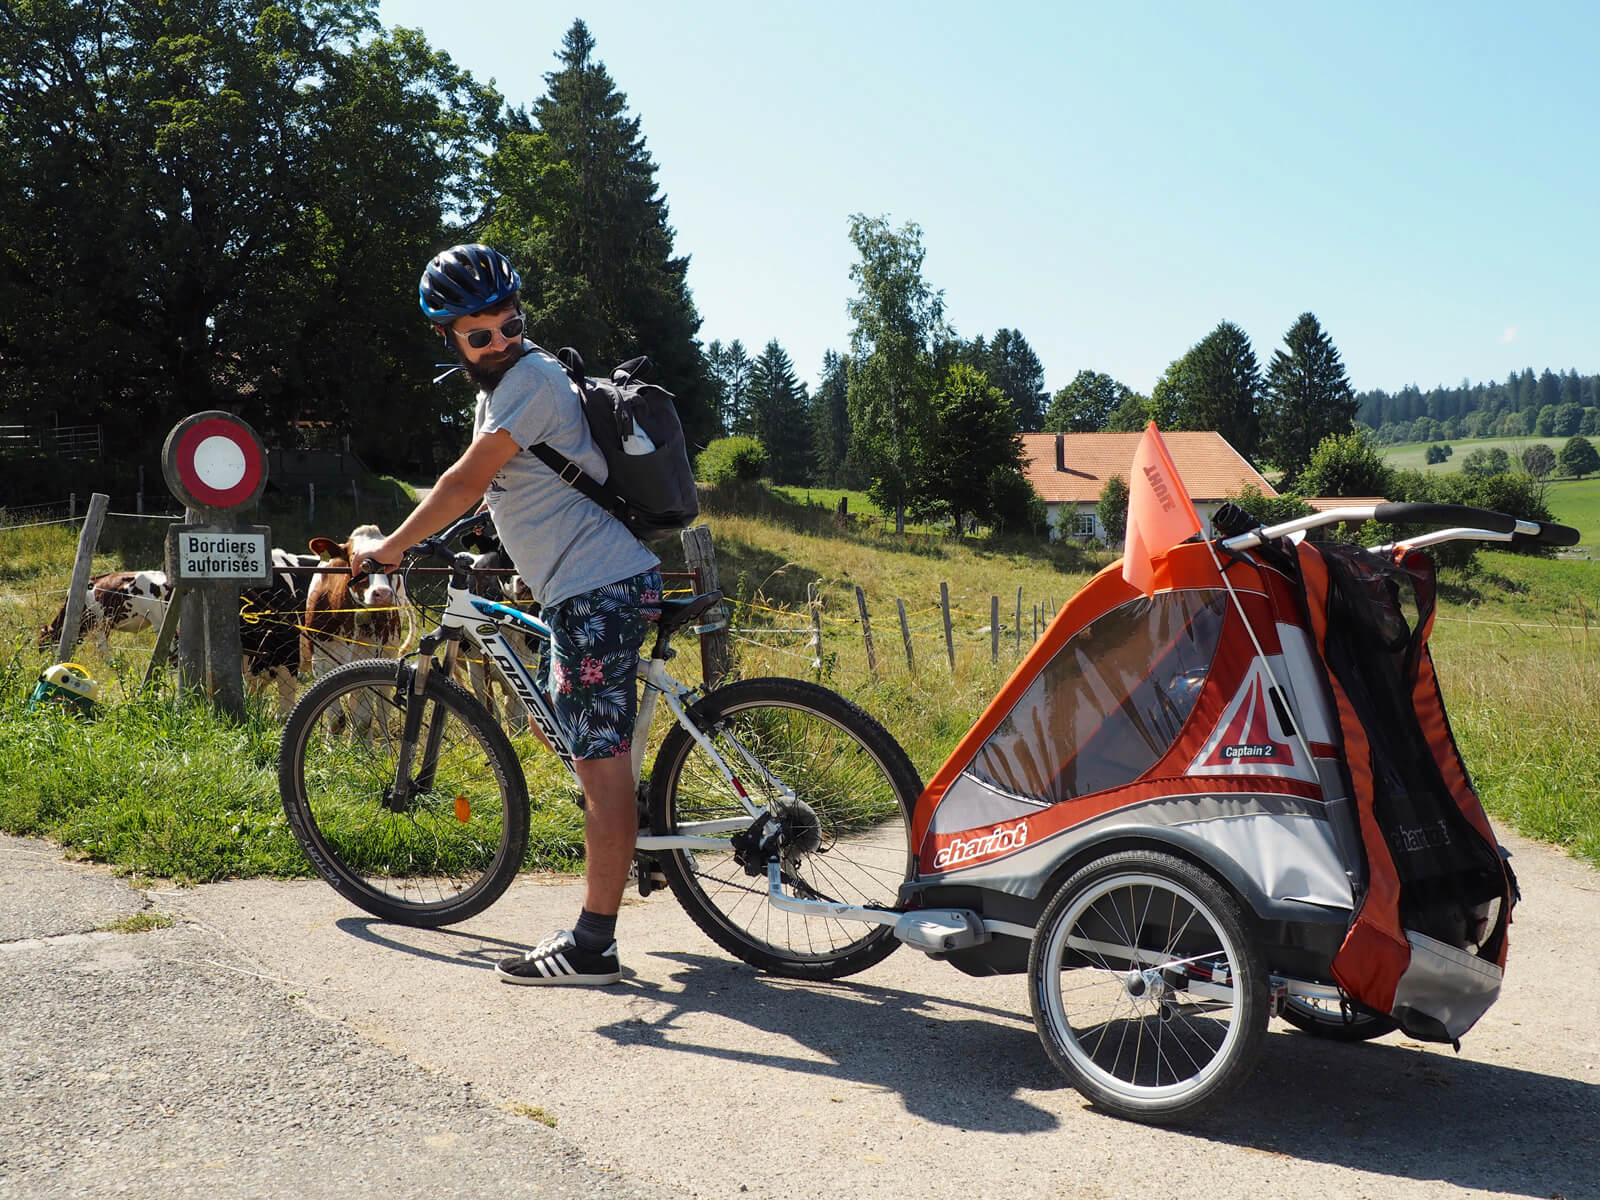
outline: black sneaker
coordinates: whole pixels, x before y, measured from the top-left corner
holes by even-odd
[[[602,985],[617,982],[622,977],[615,941],[602,953],[578,947],[570,930],[560,930],[546,938],[529,952],[499,961],[495,973],[504,982],[521,985]]]

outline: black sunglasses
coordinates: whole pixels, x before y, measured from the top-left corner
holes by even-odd
[[[475,329],[463,335],[463,339],[470,348],[481,349],[490,345],[493,339],[493,331],[488,329]],[[525,320],[521,315],[509,319],[499,327],[499,332],[503,338],[508,340],[517,338],[524,332]]]

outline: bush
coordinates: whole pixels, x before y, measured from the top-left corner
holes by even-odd
[[[1310,515],[1314,510],[1301,499],[1292,495],[1269,497],[1253,485],[1246,484],[1237,494],[1228,494],[1227,499],[1246,512],[1263,525],[1272,525]]]
[[[761,479],[767,470],[769,459],[765,447],[756,439],[740,436],[712,440],[696,459],[696,476],[699,481],[715,485],[721,485],[737,481],[753,481]]]
[[[1387,495],[1392,474],[1371,437],[1364,429],[1344,435],[1329,435],[1313,450],[1310,462],[1297,479],[1297,489],[1302,495],[1328,497],[1354,497]]]
[[[1014,467],[997,467],[988,481],[988,504],[995,534],[1029,532],[1038,535],[1046,530],[1048,523],[1046,506],[1024,475]]]
[[[1129,497],[1129,489],[1125,479],[1119,474],[1109,478],[1100,495],[1097,507],[1097,515],[1108,545],[1115,546],[1124,541],[1126,530],[1126,521]],[[1062,513],[1067,513],[1067,507],[1063,504]]]

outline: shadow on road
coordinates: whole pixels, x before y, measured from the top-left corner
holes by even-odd
[[[1013,1011],[940,998],[935,1005],[924,995],[852,981],[813,983],[775,978],[719,958],[683,953],[655,955],[681,965],[672,978],[683,990],[668,992],[652,983],[638,989],[659,1003],[659,1011],[598,1028],[596,1032],[623,1044],[710,1056],[865,1085],[899,1093],[907,1111],[928,1121],[958,1129],[1018,1133],[1057,1129],[1059,1119],[1014,1094],[1018,1089],[1053,1090],[1065,1086],[1043,1057],[1029,1020]],[[684,1041],[685,1015],[707,1012],[765,1034],[777,1034],[802,1044],[822,1059],[772,1051],[766,1038],[754,1038],[747,1050]],[[982,1079],[1007,1082],[975,1085],[973,1063],[982,1063]],[[964,1015],[952,1020],[947,1014],[952,1008]]]
[[[1424,1046],[1397,1035],[1365,1044],[1341,1045],[1274,1029],[1256,1072],[1219,1112],[1193,1131],[1211,1139],[1274,1154],[1419,1180],[1441,1180],[1470,1191],[1549,1197],[1600,1196],[1600,1089],[1578,1080],[1455,1056],[1448,1047]]]
[[[1421,1045],[1399,1036],[1348,1046],[1273,1028],[1255,1074],[1214,1114],[1197,1124],[1151,1136],[1201,1139],[1273,1155],[1418,1181],[1440,1181],[1468,1191],[1541,1197],[1600,1197],[1600,1089],[1580,1080],[1456,1056],[1445,1047]],[[1069,1106],[1081,1103],[1044,1057],[1017,980],[1015,1009],[848,980],[818,983],[780,979],[720,956],[658,952],[651,957],[672,965],[668,987],[657,970],[627,974],[622,985],[644,1002],[630,1006],[630,1016],[593,1030],[616,1044],[705,1057],[839,1081],[838,1103],[848,1103],[847,1087],[863,1086],[896,1094],[908,1113],[950,1129],[1029,1134],[1063,1131],[1062,1099],[1051,1100],[1054,1113],[1029,1100],[1029,1093],[1064,1093]],[[430,930],[461,945],[456,954],[429,949],[401,940],[418,932],[367,917],[336,922],[351,937],[431,961],[482,969],[523,944],[466,932]],[[748,1045],[728,1044],[727,1023],[749,1029]],[[700,1031],[719,1029],[714,1045]]]
[[[1473,1060],[1400,1038],[1358,1045],[1326,1042],[1274,1028],[1256,1073],[1213,1116],[1177,1134],[1310,1161],[1422,1181],[1439,1180],[1468,1190],[1545,1197],[1600,1196],[1600,1090],[1581,1081]],[[600,1027],[597,1032],[618,1042],[780,1068],[893,1091],[911,1114],[952,1128],[1017,1133],[1049,1132],[1062,1127],[1060,1118],[1030,1102],[1024,1092],[1058,1092],[1069,1087],[1047,1062],[1027,1013],[855,982],[807,983],[778,979],[711,956],[661,954],[681,966],[672,977],[682,992],[640,985],[661,1007],[659,1012]],[[755,1035],[748,1050],[684,1041],[685,1015],[704,1012],[747,1025]],[[766,1034],[783,1034],[822,1058],[773,1052]]]
[[[336,921],[334,926],[342,932],[367,943],[438,963],[487,969],[492,969],[500,958],[527,949],[529,944],[516,942],[448,929],[427,930],[428,935],[449,938],[460,943],[463,948],[458,953],[448,954],[424,948],[385,934],[384,929],[415,938],[418,932],[415,927],[394,924],[374,917],[346,917]]]

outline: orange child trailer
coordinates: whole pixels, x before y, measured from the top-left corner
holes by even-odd
[[[892,914],[834,908],[833,916],[894,921],[897,936],[971,974],[1026,973],[1039,1035],[1054,1064],[1099,1107],[1156,1123],[1190,1118],[1219,1102],[1251,1069],[1272,1012],[1311,1032],[1344,1040],[1376,1037],[1398,1026],[1416,1038],[1453,1041],[1468,1030],[1498,994],[1516,888],[1452,738],[1427,645],[1435,600],[1432,562],[1419,546],[1452,538],[1572,544],[1576,531],[1461,506],[1382,504],[1334,511],[1264,529],[1233,509],[1212,519],[1223,537],[1174,546],[1136,589],[1114,565],[1074,595],[921,794],[911,818],[911,871]],[[1396,525],[1454,525],[1405,544],[1371,548],[1303,540],[1309,528],[1370,518]],[[778,869],[769,866],[769,899],[784,910],[817,914],[827,903],[786,895]]]

